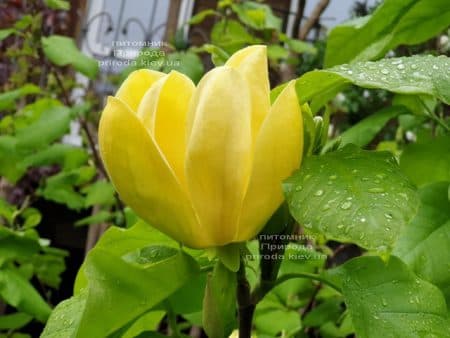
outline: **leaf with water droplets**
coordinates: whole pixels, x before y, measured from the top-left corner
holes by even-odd
[[[416,94],[429,95],[437,98],[445,103],[450,104],[449,86],[450,82],[449,72],[450,68],[450,58],[445,56],[417,55],[415,56],[383,59],[375,62],[367,61],[341,65],[327,69],[310,71],[299,78],[295,84],[301,103],[311,101],[311,108],[314,112],[331,99],[340,91],[348,85],[352,84],[364,88],[376,88],[402,94]]]
[[[298,222],[315,233],[323,234],[327,239],[355,243],[364,248],[382,253],[386,253],[392,247],[399,236],[403,228],[415,214],[418,206],[418,198],[414,188],[400,171],[396,161],[390,153],[382,152],[364,151],[352,145],[348,145],[340,150],[320,156],[312,156],[307,158],[299,171],[285,181],[283,186],[291,213]]]
[[[432,284],[417,278],[415,274],[409,270],[408,266],[395,256],[391,256],[386,265],[379,257],[369,256],[363,256],[351,260],[335,269],[328,271],[327,274],[342,287],[342,292],[358,337],[364,338],[381,337],[447,337],[450,330],[450,324],[447,318],[447,308],[445,300],[440,290]]]

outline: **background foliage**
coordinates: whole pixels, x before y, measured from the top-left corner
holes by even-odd
[[[283,33],[282,20],[263,2],[223,0],[215,7],[196,14],[187,24],[194,28],[210,18],[215,20],[205,44],[193,46],[178,32],[162,54],[152,48],[138,57],[136,64],[106,80],[116,86],[133,70],[157,60],[180,61],[160,63],[154,69],[167,72],[175,68],[197,81],[211,65],[207,59],[220,66],[235,51],[249,44],[267,44],[274,99],[286,81],[297,77],[296,86],[303,109],[305,132],[304,165],[283,184],[287,202],[276,213],[261,234],[244,248],[245,268],[239,274],[247,275],[256,304],[253,326],[258,337],[383,337],[449,337],[450,268],[450,126],[449,122],[450,82],[449,42],[450,2],[443,0],[385,0],[365,16],[357,16],[311,42],[303,37],[288,37]],[[30,337],[43,330],[42,337],[120,337],[201,336],[205,332],[212,337],[228,336],[237,326],[234,294],[239,286],[228,267],[233,266],[235,251],[219,253],[219,262],[210,251],[188,250],[138,219],[117,197],[97,154],[96,129],[102,104],[91,87],[85,88],[83,97],[74,99],[72,92],[81,86],[74,80],[76,71],[95,82],[100,74],[97,61],[80,52],[74,40],[59,33],[55,13],[64,14],[70,7],[66,0],[37,1],[0,30],[1,60],[11,65],[0,98],[0,337]],[[67,273],[65,262],[75,254],[54,246],[55,238],[45,238],[54,207],[73,216],[70,226],[91,233],[110,227],[86,257],[76,277]],[[63,275],[74,289],[72,298],[59,290]],[[81,138],[70,138],[74,124],[81,127]],[[91,249],[97,237],[88,238],[87,248]]]

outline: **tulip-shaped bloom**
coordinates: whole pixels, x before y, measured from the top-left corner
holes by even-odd
[[[300,166],[303,143],[302,117],[293,82],[289,83],[271,106],[266,51],[265,46],[251,46],[235,53],[224,66],[213,69],[204,76],[196,87],[189,78],[175,71],[166,74],[149,70],[139,70],[131,73],[119,89],[115,97],[110,97],[101,117],[99,129],[99,139],[101,155],[108,173],[122,200],[148,223],[180,242],[195,248],[214,247],[247,240],[256,235],[283,201],[281,182]]]

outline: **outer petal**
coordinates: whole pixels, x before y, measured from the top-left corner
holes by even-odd
[[[204,233],[198,231],[198,224],[195,214],[187,197],[167,163],[161,155],[158,148],[136,115],[119,99],[110,97],[102,115],[99,127],[99,140],[101,156],[112,181],[124,202],[134,209],[138,215],[155,227],[179,241],[193,247],[201,247],[208,243]]]
[[[281,185],[283,180],[289,176],[292,172],[300,166],[303,143],[303,127],[300,107],[295,90],[295,83],[293,80],[282,92],[274,103],[270,113],[267,117],[262,126],[256,142],[253,169],[249,186],[244,202],[238,232],[234,241],[242,241],[252,238],[263,226],[283,201],[283,197]]]
[[[237,69],[247,80],[251,91],[252,111],[252,127],[253,139],[254,141],[262,123],[264,120],[270,109],[270,85],[269,81],[266,46],[260,45],[256,45],[242,49],[231,56],[226,63],[226,65]]]
[[[138,116],[153,136],[158,145],[180,182],[185,182],[184,164],[186,144],[186,119],[190,101],[195,89],[194,83],[186,76],[173,70],[171,73],[157,81],[147,92],[144,96],[138,109]]]
[[[142,98],[146,92],[152,85],[155,82],[162,77],[167,74],[147,69],[141,69],[131,73],[127,78],[122,84],[118,90],[115,96],[120,99],[124,102],[130,107],[132,111],[136,112],[138,108],[140,102]]]
[[[231,242],[234,236],[242,203],[248,183],[251,167],[251,115],[250,96],[246,82],[236,70],[228,67],[219,67],[208,73],[201,81],[191,103],[190,120],[192,128],[188,142],[186,157],[186,174],[187,184],[194,207],[205,230],[210,233],[215,245],[222,245]]]

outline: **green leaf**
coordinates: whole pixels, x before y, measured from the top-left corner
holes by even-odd
[[[19,164],[20,167],[26,168],[36,166],[42,166],[56,164],[61,165],[63,170],[69,170],[77,168],[86,163],[88,156],[87,152],[83,148],[75,147],[70,145],[57,143],[58,144],[53,144],[39,151],[33,153],[25,157]]]
[[[278,60],[287,59],[289,56],[289,51],[283,47],[277,44],[272,44],[267,46],[267,52],[268,58],[274,60]]]
[[[197,263],[189,256],[179,249],[179,244],[141,221],[134,226],[128,229],[113,227],[106,232],[88,256],[79,272],[75,287],[75,294],[82,294],[86,290],[87,303],[81,321],[73,337],[97,336],[102,337],[117,331],[124,326],[137,319],[197,276],[199,272]],[[120,306],[112,306],[105,308],[105,304],[120,304]]]
[[[15,313],[6,315],[4,313],[0,318],[0,330],[15,330],[19,329],[27,324],[31,321],[33,317],[27,314],[19,312]]]
[[[39,210],[34,208],[27,208],[21,213],[21,217],[24,219],[22,226],[23,229],[27,229],[36,227],[41,221],[42,217],[42,216]]]
[[[351,316],[358,337],[447,337],[450,330],[445,299],[439,289],[433,285],[416,277],[401,260],[393,255],[386,264],[378,257],[365,256],[356,258],[339,267],[342,277],[342,291]]]
[[[217,46],[210,44],[204,44],[204,45],[197,49],[195,50],[198,52],[206,52],[210,54],[211,56],[211,60],[215,66],[219,66],[224,65],[230,56],[230,55],[221,48]]]
[[[336,27],[329,34],[324,62],[327,67],[339,64],[360,61],[372,60],[383,56],[388,51],[400,45],[412,45],[422,43],[438,34],[448,27],[450,20],[450,3],[446,0],[406,0],[402,1],[392,0],[385,0],[371,16],[343,24]]]
[[[218,261],[214,269],[213,273],[208,275],[208,276],[203,303],[203,321],[204,329],[209,336],[207,337],[216,338],[228,337],[234,328],[236,307],[235,298],[237,284],[236,283],[236,274],[232,272],[219,261]]]
[[[196,25],[202,22],[209,16],[213,16],[220,15],[215,10],[211,9],[207,9],[200,12],[199,12],[193,16],[192,16],[188,22],[188,24],[192,25]]]
[[[282,24],[282,20],[273,14],[273,12],[270,6],[253,1],[247,1],[239,3],[233,4],[232,3],[231,7],[233,11],[237,14],[239,18],[243,23],[256,30],[269,29],[280,31]]]
[[[38,119],[24,128],[18,130],[16,134],[18,147],[26,149],[35,149],[48,144],[58,139],[68,131],[71,117],[69,108],[60,106],[62,107],[55,107],[44,111]]]
[[[164,63],[164,68],[163,66],[162,71],[167,73],[173,70],[178,71],[186,75],[191,78],[193,82],[197,83],[204,74],[204,67],[202,62],[198,55],[192,52],[186,51],[188,52],[178,52],[170,53],[167,57]]]
[[[9,36],[15,33],[16,32],[15,29],[9,28],[5,28],[7,29],[0,29],[0,41],[1,41],[5,39]]]
[[[417,215],[406,229],[399,239],[394,249],[393,253],[397,256],[403,259],[418,276],[432,283],[441,288],[450,304],[450,270],[443,265],[443,262],[450,262],[450,253],[448,249],[450,246],[450,202],[448,198],[450,182],[440,182],[425,186],[419,190],[421,200],[421,204]]]
[[[0,266],[5,260],[16,259],[28,259],[35,254],[40,250],[40,246],[38,242],[38,239],[29,232],[15,231],[9,229],[4,226],[0,225]]]
[[[313,101],[314,111],[333,97],[347,85],[352,84],[365,88],[377,88],[387,90],[395,93],[410,94],[423,94],[433,96],[450,105],[450,95],[447,88],[450,80],[442,75],[450,66],[449,58],[445,56],[434,56],[428,55],[385,59],[375,62],[356,62],[350,65],[343,65],[323,70],[316,70],[306,73],[297,80],[296,87],[301,102]]]
[[[66,267],[65,263],[65,259],[69,254],[67,251],[55,248],[49,247],[41,247],[42,253],[32,256],[32,262],[35,273],[40,282],[53,288],[58,289],[61,282],[61,274],[65,271]]]
[[[23,86],[17,89],[5,92],[0,94],[0,110],[10,109],[15,108],[15,104],[14,104],[16,100],[25,96],[33,94],[37,94],[41,92],[41,89],[35,85],[27,83]]]
[[[233,272],[237,272],[239,270],[240,264],[240,253],[241,245],[239,244],[233,243],[228,245],[220,247],[217,247],[217,255],[219,259],[226,268]]]
[[[8,304],[16,308],[20,311],[30,315],[34,317],[41,322],[45,322],[50,314],[51,309],[29,282],[19,273],[15,269],[7,268],[2,268],[0,271],[0,297]]]
[[[286,41],[287,44],[291,50],[299,54],[305,53],[309,53],[314,55],[317,54],[317,49],[311,44],[300,40],[287,38]]]
[[[40,195],[49,200],[50,200],[67,205],[69,208],[77,210],[81,209],[85,207],[85,200],[83,196],[75,190],[75,187],[90,181],[94,177],[96,172],[95,168],[89,166],[85,166],[65,172],[61,172],[48,178],[44,186],[38,190],[39,195]]]
[[[57,35],[53,35],[49,37],[42,37],[41,40],[44,52],[47,58],[53,63],[58,66],[64,66],[71,65],[78,71],[83,74],[92,79],[96,77],[99,69],[98,62],[94,59],[82,53],[75,44],[74,40],[68,37]]]
[[[326,238],[344,242],[351,242],[369,250],[375,250],[381,253],[389,251],[399,236],[405,226],[414,215],[418,206],[418,198],[413,187],[401,172],[392,154],[385,152],[362,151],[351,144],[339,150],[320,156],[313,156],[307,157],[300,170],[284,182],[284,189],[291,213],[296,220],[307,229],[315,233],[323,234]]]
[[[114,215],[110,212],[105,210],[101,210],[93,215],[85,217],[77,221],[73,224],[77,227],[87,225],[98,224],[106,222],[112,219]]]
[[[88,292],[85,310],[77,333],[77,337],[96,336],[104,336],[115,331],[133,319],[141,315],[163,300],[187,282],[198,272],[195,261],[187,255],[181,251],[177,254],[157,263],[142,264],[126,262],[114,252],[114,248],[107,249],[94,249],[89,255],[85,268],[85,272],[88,282]],[[105,303],[120,304],[120,308],[116,306],[105,307]]]
[[[70,298],[58,304],[51,314],[51,315],[40,337],[43,338],[59,338],[63,337],[68,338],[73,338],[77,337],[76,332],[84,311],[86,302],[86,293],[81,293]]]
[[[372,140],[390,120],[402,114],[406,114],[410,111],[401,106],[390,106],[392,107],[385,108],[367,117],[343,132],[343,133],[339,135],[339,138],[328,142],[324,148],[324,151],[331,148],[339,141],[341,146],[351,143],[361,147],[363,147],[370,143]]]
[[[227,53],[231,55],[232,54],[243,47],[248,44],[254,43],[256,40],[251,34],[247,32],[246,28],[237,21],[232,19],[228,20],[222,20],[218,22],[212,27],[211,34],[211,43],[221,48]]]
[[[140,337],[140,333],[142,338],[148,338],[153,337],[148,334],[148,330],[157,330],[159,325],[159,324],[165,315],[165,311],[151,311],[138,318],[122,336],[119,337],[124,338],[135,338]]]
[[[274,293],[270,293],[259,303],[255,311],[254,322],[257,332],[272,337],[280,337],[288,336],[286,332],[296,331],[301,329],[301,322],[299,312],[295,309],[291,309],[281,304],[279,298]],[[259,333],[258,337],[260,337]]]
[[[417,186],[421,186],[438,181],[450,181],[450,136],[442,136],[422,142],[407,145],[400,157],[400,166],[402,170]]]
[[[64,0],[44,0],[45,5],[50,8],[56,10],[63,10],[67,11],[70,10],[70,4],[68,1]]]
[[[113,205],[115,202],[114,194],[115,192],[114,188],[111,183],[110,183],[105,180],[99,180],[94,183],[82,189],[82,191],[86,196],[85,203],[85,207],[96,205],[107,206]]]

